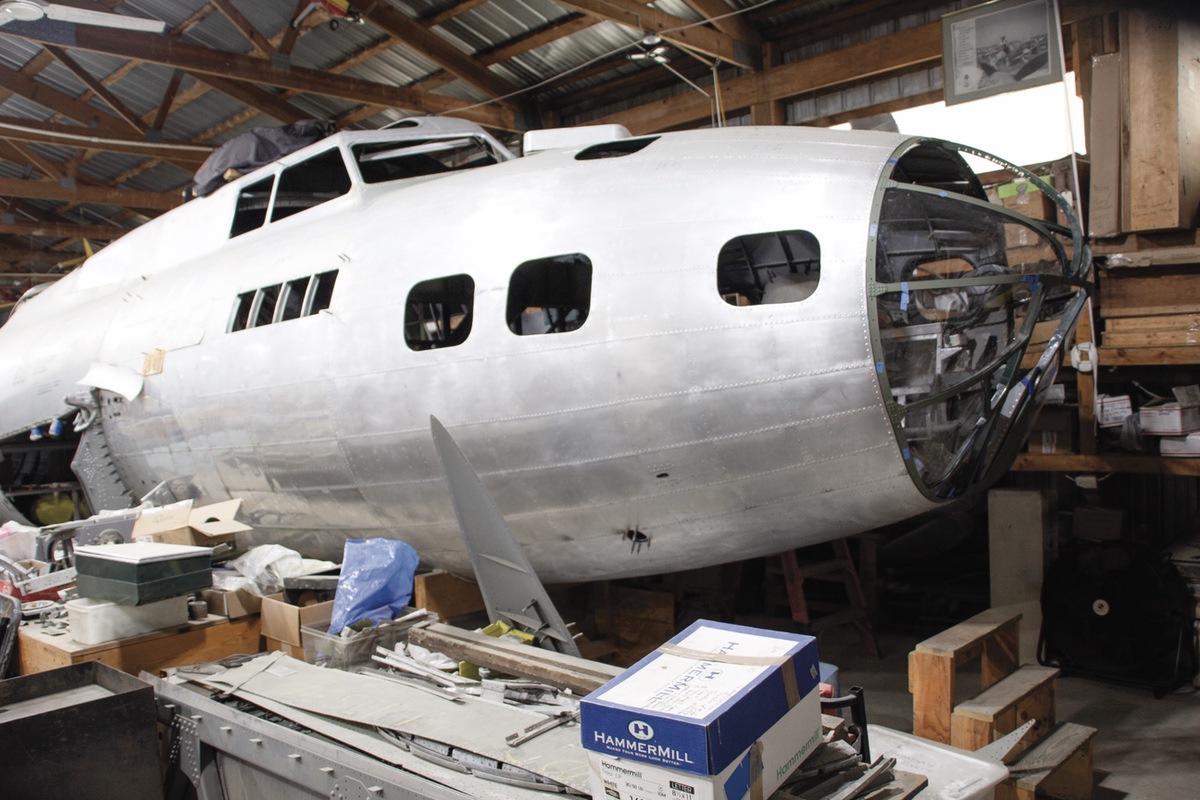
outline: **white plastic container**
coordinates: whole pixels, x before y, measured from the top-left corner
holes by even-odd
[[[187,594],[137,606],[120,605],[112,602],[90,598],[80,598],[66,603],[72,639],[82,644],[96,644],[140,635],[158,630],[183,626],[188,622]]]

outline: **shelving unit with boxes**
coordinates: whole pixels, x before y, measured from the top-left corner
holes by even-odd
[[[1170,440],[1163,452],[1157,440],[1145,437],[1146,453],[1119,449],[1116,435],[1103,432],[1150,403],[1151,395],[1136,388],[1139,384],[1173,402],[1172,388],[1200,383],[1195,366],[1200,364],[1200,231],[1196,227],[1200,195],[1200,149],[1189,145],[1200,133],[1200,98],[1192,88],[1200,74],[1200,24],[1134,10],[1110,15],[1105,34],[1079,38],[1076,53],[1081,63],[1090,44],[1092,51],[1080,85],[1089,109],[1088,219],[1097,288],[1090,313],[1080,321],[1075,341],[1092,343],[1089,372],[1064,366],[1064,384],[1076,404],[1045,408],[1026,453],[1018,457],[1013,469],[1026,470],[1200,475],[1200,460],[1185,441]]]

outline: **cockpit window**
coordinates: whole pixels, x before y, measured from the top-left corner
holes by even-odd
[[[340,151],[333,148],[306,160],[284,169],[280,176],[279,185],[272,208],[271,220],[276,221],[324,203],[348,192],[352,184]]]
[[[495,164],[498,160],[489,147],[479,138],[470,136],[451,138],[418,139],[355,145],[352,150],[363,181],[370,184],[441,174]]]
[[[238,236],[260,227],[265,223],[271,194],[274,183],[274,176],[264,179],[240,188],[233,222],[230,233],[230,238]]]
[[[820,244],[811,232],[800,230],[742,235],[727,242],[719,252],[717,266],[717,291],[730,305],[743,306],[800,302],[815,293],[820,277]]]

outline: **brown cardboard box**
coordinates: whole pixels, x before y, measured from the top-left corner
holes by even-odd
[[[1075,452],[1075,434],[1077,427],[1074,408],[1045,406],[1041,409],[1028,438],[1027,450],[1032,453],[1053,454],[1069,454]]]
[[[264,652],[270,652],[281,651],[293,658],[303,661],[305,656],[304,649],[302,646],[289,644],[273,638],[264,635]]]
[[[1034,219],[1050,221],[1057,219],[1057,208],[1052,200],[1033,183],[1026,180],[1017,180],[1010,183],[1001,185],[997,189],[997,194],[1001,203],[1004,207]]]
[[[263,598],[248,591],[244,590],[227,591],[219,589],[211,589],[201,592],[202,599],[207,602],[210,613],[232,619],[236,619],[260,612]]]
[[[234,520],[242,500],[236,499],[194,508],[191,500],[143,510],[136,520],[131,534],[134,541],[146,541],[212,547],[225,542],[234,542],[238,532],[251,531],[251,527]]]
[[[327,620],[331,618],[334,601],[329,601],[303,606],[296,606],[286,602],[282,593],[263,597],[261,607],[261,628],[263,636],[301,649],[299,658],[303,658],[303,651],[300,627],[322,619]]]

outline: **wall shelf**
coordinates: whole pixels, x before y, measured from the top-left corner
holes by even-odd
[[[1200,458],[1176,457],[1164,457],[1152,455],[1120,454],[1102,454],[1092,455],[1023,453],[1017,457],[1011,469],[1015,471],[1076,472],[1105,473],[1119,472],[1125,473],[1200,476]]]

